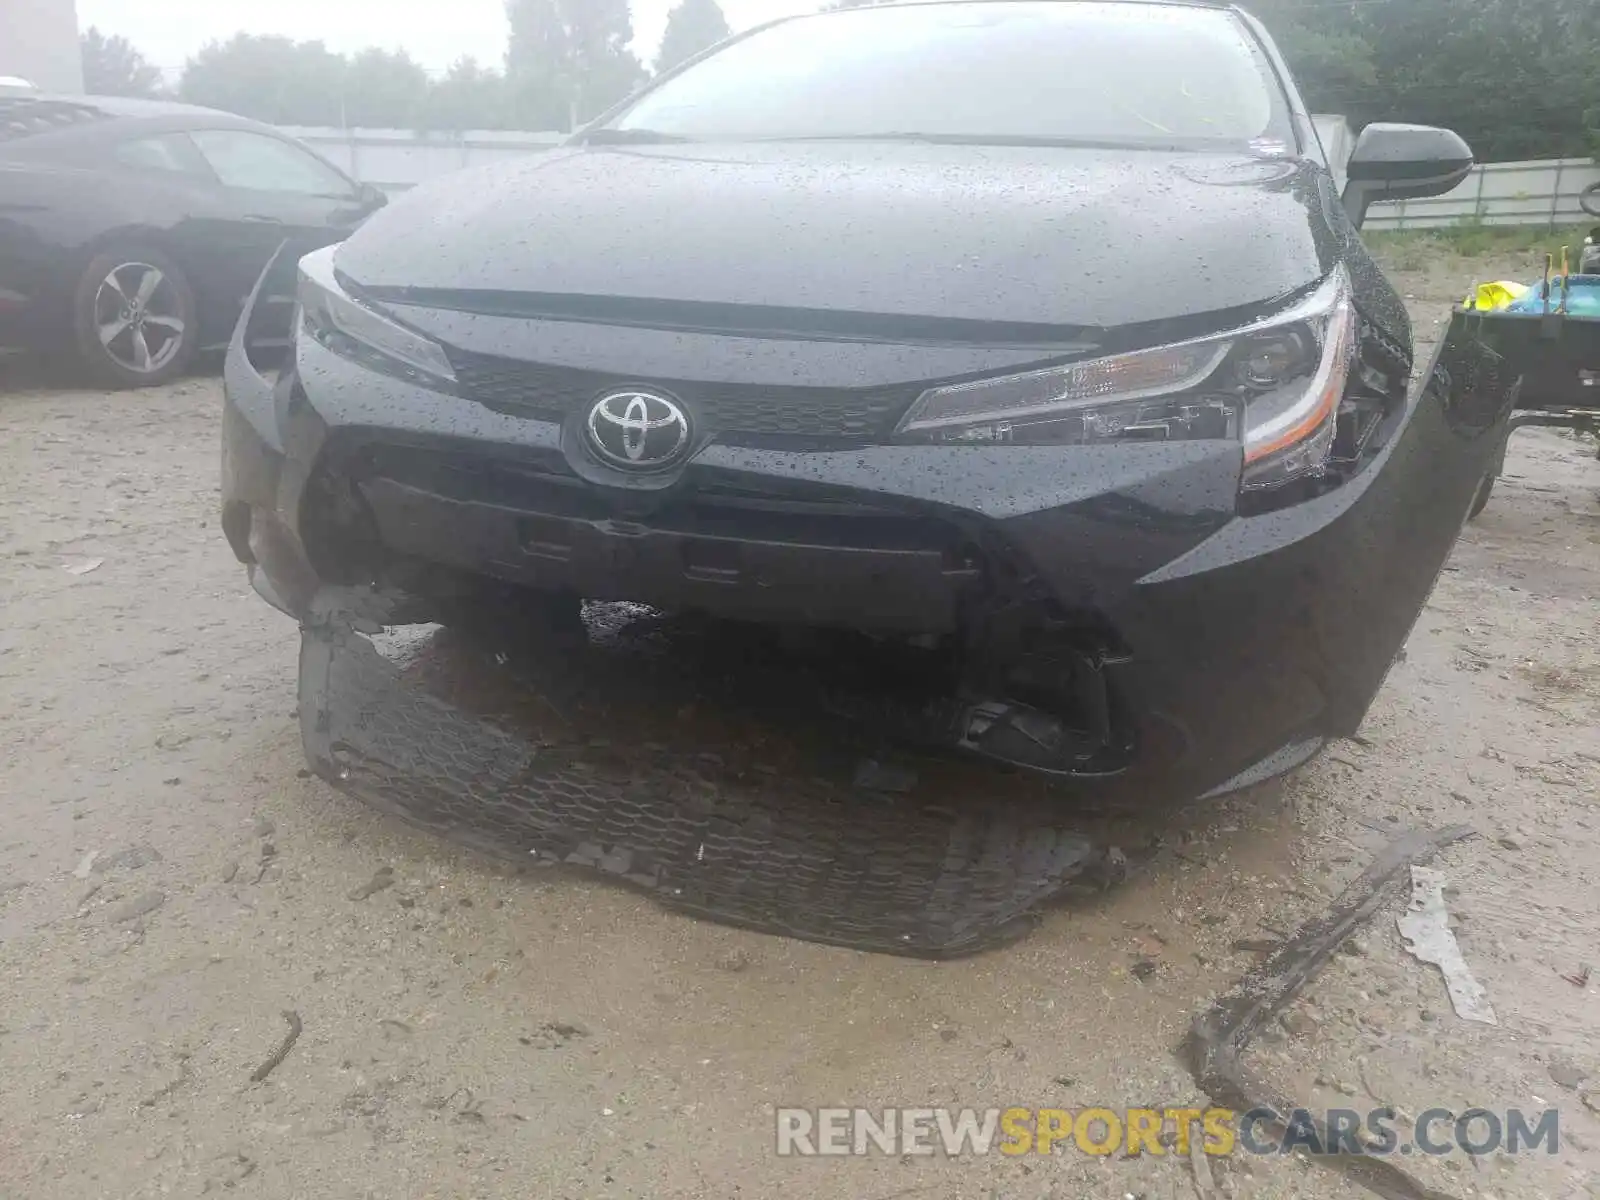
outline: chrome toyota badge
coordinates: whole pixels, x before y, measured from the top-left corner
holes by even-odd
[[[590,409],[586,423],[589,446],[601,460],[617,467],[644,470],[662,468],[675,462],[688,447],[690,438],[689,416],[675,401],[655,393],[636,390],[621,390],[602,396]]]

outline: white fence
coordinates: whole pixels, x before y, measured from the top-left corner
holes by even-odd
[[[1490,225],[1559,227],[1592,221],[1579,206],[1578,195],[1592,183],[1600,182],[1600,168],[1590,159],[1567,159],[1479,164],[1463,184],[1444,196],[1373,205],[1363,228],[1371,229],[1434,228],[1474,220]]]
[[[1430,228],[1480,219],[1485,224],[1557,227],[1586,221],[1577,199],[1584,187],[1600,180],[1600,167],[1585,158],[1485,164],[1477,167],[1463,184],[1443,197],[1373,205],[1365,225],[1370,229]],[[566,136],[555,132],[487,131],[426,135],[399,130],[287,127],[285,131],[307,142],[354,177],[394,193],[450,171],[546,150]],[[1319,131],[1338,175],[1350,148],[1342,117],[1316,117]]]
[[[402,191],[424,181],[452,171],[546,150],[567,135],[554,132],[495,131],[470,131],[459,134],[421,134],[403,130],[383,129],[342,130],[335,128],[285,126],[283,131],[305,142],[360,182],[373,184],[387,192]]]

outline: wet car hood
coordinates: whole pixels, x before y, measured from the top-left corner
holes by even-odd
[[[1331,269],[1337,249],[1315,168],[1288,160],[1159,151],[814,142],[809,143],[562,148],[541,156],[449,176],[409,193],[363,226],[337,253],[339,272],[379,298],[427,305],[559,316],[564,304],[595,317],[595,298],[1072,326],[1115,326],[1249,306],[1302,289]]]

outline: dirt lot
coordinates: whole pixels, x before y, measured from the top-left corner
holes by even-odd
[[[556,872],[516,873],[395,825],[305,776],[295,720],[295,629],[251,594],[216,528],[218,380],[198,379],[124,396],[26,387],[0,395],[0,1075],[0,1197],[76,1199],[220,1194],[264,1197],[927,1197],[1019,1199],[1364,1196],[1340,1173],[1293,1157],[1219,1161],[1209,1184],[1179,1155],[791,1160],[773,1154],[775,1105],[1170,1106],[1203,1102],[1174,1051],[1191,1017],[1258,958],[1236,942],[1279,936],[1319,909],[1397,829],[1470,821],[1482,834],[1441,856],[1462,951],[1500,1017],[1496,1028],[1457,1019],[1438,973],[1401,952],[1390,905],[1326,972],[1254,1060],[1284,1090],[1329,1106],[1398,1106],[1402,1125],[1427,1108],[1561,1108],[1561,1154],[1406,1162],[1446,1196],[1600,1197],[1600,970],[1600,944],[1600,470],[1589,448],[1547,430],[1518,434],[1500,490],[1464,538],[1358,741],[1339,745],[1285,786],[1175,812],[1113,814],[1128,836],[1162,831],[1184,851],[1117,889],[1061,907],[1016,948],[943,965],[871,956],[697,923],[609,885]],[[1472,278],[1532,277],[1531,260],[1439,263],[1400,275],[1425,341]],[[250,1078],[286,1034],[285,1009],[299,1014],[304,1033],[263,1083]],[[363,894],[385,866],[392,885]]]

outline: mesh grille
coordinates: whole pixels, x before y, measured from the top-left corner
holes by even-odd
[[[887,437],[921,389],[917,386],[859,390],[731,385],[664,380],[653,382],[686,403],[699,424],[710,433],[759,437],[829,438],[864,441]],[[649,381],[454,350],[449,353],[458,379],[469,396],[495,410],[557,421],[609,390],[635,384],[649,386]]]

